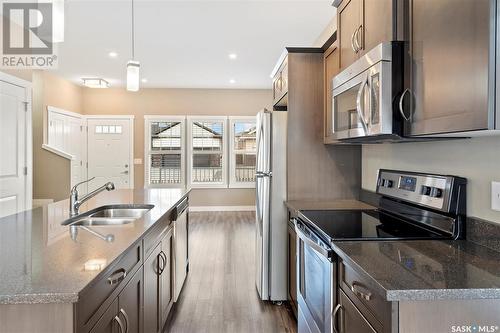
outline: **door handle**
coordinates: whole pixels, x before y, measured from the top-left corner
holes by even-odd
[[[337,313],[343,308],[341,304],[338,304],[335,308],[332,313],[332,324],[334,333],[340,333],[340,330],[338,329],[336,321],[337,317]]]
[[[113,320],[117,322],[119,326],[120,332],[121,333],[126,333],[126,331],[124,329],[123,323],[119,317],[118,316],[118,315],[114,317]]]
[[[410,93],[410,97],[411,95],[411,90],[408,88],[404,90],[400,97],[399,104],[399,110],[401,115],[406,121],[410,121],[411,117],[411,109],[410,112],[410,116],[407,116],[404,111],[403,106],[404,96],[405,98],[406,93]]]
[[[129,318],[127,314],[123,308],[121,308],[120,311],[123,315],[125,319],[125,333],[128,333],[129,331]]]
[[[128,175],[129,173],[129,171],[127,170],[120,173],[123,174]]]

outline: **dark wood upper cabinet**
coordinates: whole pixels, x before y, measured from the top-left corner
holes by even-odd
[[[338,74],[340,70],[339,57],[339,53],[338,43],[336,42],[326,50],[324,54],[324,123],[324,143],[330,143],[334,141],[332,137],[333,131],[332,106],[332,91],[333,93],[332,81],[333,77]]]
[[[408,73],[404,100],[404,111],[409,120],[409,135],[427,135],[488,129],[494,128],[494,75],[489,64],[494,60],[494,40],[495,32],[491,24],[495,10],[491,0],[411,0],[407,9],[406,38],[409,42],[408,54],[405,73]]]
[[[393,14],[395,13],[396,3],[400,0],[345,0],[339,5],[338,12],[338,32],[340,51],[340,67],[344,69],[380,43],[395,40],[396,32],[393,26]]]

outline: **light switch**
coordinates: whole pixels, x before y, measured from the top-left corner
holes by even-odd
[[[500,182],[495,182],[495,181],[491,183],[491,209],[493,210],[500,211]]]
[[[142,159],[140,158],[135,158],[134,161],[134,165],[141,165],[142,163]]]

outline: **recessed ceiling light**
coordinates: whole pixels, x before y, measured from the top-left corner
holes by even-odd
[[[111,52],[110,53],[109,51],[108,56],[112,58],[116,58],[118,55],[118,53],[113,51]]]
[[[142,78],[141,81],[142,83],[146,83],[149,81],[145,78]]]
[[[103,79],[99,78],[82,78],[83,82],[83,85],[90,88],[109,88],[109,82]]]
[[[231,79],[230,78],[229,83],[232,84],[236,83],[236,80],[235,79]]]
[[[234,60],[238,58],[236,57],[238,57],[236,53],[231,53],[228,55],[229,59]]]

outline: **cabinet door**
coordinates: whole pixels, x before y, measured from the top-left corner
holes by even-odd
[[[344,293],[341,289],[340,291],[340,295],[341,313],[340,311],[341,318],[340,322],[341,328],[340,332],[372,333],[377,333],[374,329],[363,316],[355,306]]]
[[[356,31],[360,25],[361,3],[362,0],[344,0],[339,8],[338,15],[338,20],[339,40],[340,46],[340,62],[341,68],[345,68],[354,62],[358,57],[357,51],[355,50],[354,39]]]
[[[418,135],[444,133],[484,129],[488,128],[488,119],[489,99],[493,95],[488,93],[490,42],[494,32],[490,30],[490,19],[494,13],[492,2],[488,0],[412,0],[409,14],[410,36],[410,54],[409,61],[411,93],[405,94],[405,101],[409,107],[404,109],[408,117],[411,113],[411,135]]]
[[[324,105],[324,142],[328,143],[332,141],[331,138],[333,133],[332,110],[332,80],[334,76],[338,74],[340,70],[339,66],[339,50],[336,43],[332,47],[325,52],[324,65],[324,74],[325,80],[324,84],[325,90],[324,94],[325,98]]]
[[[125,327],[123,321],[118,316],[118,299],[117,298],[109,307],[91,330],[90,333],[125,333],[124,329]],[[120,324],[122,326],[120,329]]]
[[[121,292],[118,297],[119,308],[118,313],[119,317],[124,321],[125,329],[125,333],[138,333],[143,332],[142,328],[143,328],[142,322],[143,316],[143,268],[141,267],[135,274],[124,289]]]
[[[146,260],[144,264],[144,332],[149,333],[160,332],[161,328],[160,324],[160,291],[160,262],[161,242],[154,249],[150,255]]]
[[[393,31],[392,30],[393,24],[392,24],[394,15],[392,6],[393,0],[364,0],[362,6],[362,11],[361,15],[362,19],[362,27],[357,36],[358,42],[361,48],[360,53],[359,51],[360,56],[369,51],[382,42],[388,42],[392,40]]]
[[[173,252],[172,246],[173,246],[172,238],[173,232],[171,227],[164,237],[161,242],[161,246],[164,259],[165,263],[163,264],[163,268],[160,277],[160,288],[161,320],[161,326],[163,327],[167,319],[170,310],[173,303],[174,294],[173,275],[174,271]]]
[[[297,261],[296,254],[296,233],[293,226],[289,225],[288,228],[288,288],[289,300],[296,315],[297,313],[297,278],[296,259]]]

